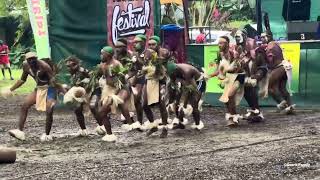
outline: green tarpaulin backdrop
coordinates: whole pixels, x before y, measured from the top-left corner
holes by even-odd
[[[262,11],[267,12],[268,12],[269,16],[271,29],[275,38],[277,39],[282,38],[287,38],[287,30],[286,23],[283,17],[282,16],[282,9],[284,1],[285,0],[262,0]],[[310,20],[311,21],[317,21],[317,17],[320,16],[320,0],[311,0]]]
[[[100,60],[100,49],[107,44],[107,0],[49,0],[49,28],[51,52],[52,60],[58,61],[70,55],[77,55],[89,68],[95,66]],[[158,1],[155,1],[154,6],[154,15],[155,33],[158,33],[160,28],[159,24],[160,22],[160,5]]]

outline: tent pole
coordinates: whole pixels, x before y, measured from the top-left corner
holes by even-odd
[[[189,36],[189,16],[188,5],[188,1],[186,0],[184,0],[182,1],[183,5],[183,9],[185,21],[184,24],[185,24],[184,26],[185,30],[184,28],[185,38],[185,44],[189,44],[189,39],[190,41]]]
[[[261,35],[262,31],[263,31],[262,26],[262,13],[261,0],[256,0],[256,15],[257,25],[257,29],[258,35]]]

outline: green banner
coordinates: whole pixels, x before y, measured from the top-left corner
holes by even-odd
[[[208,46],[204,46],[204,67],[208,73],[212,73],[216,70],[217,66],[215,62],[215,60],[217,57],[217,53],[219,50],[218,46],[216,45],[212,45]],[[207,85],[207,89],[206,92],[213,93],[222,93],[223,91],[224,90],[220,88],[219,84],[219,80],[216,78],[212,78],[208,81]]]
[[[29,17],[33,32],[36,47],[38,58],[50,58],[50,52],[49,39],[47,22],[46,7],[45,0],[26,0],[28,8]]]
[[[283,53],[284,59],[288,60],[292,65],[292,76],[291,87],[292,93],[298,93],[299,89],[299,81],[300,63],[300,43],[282,42],[280,45],[283,51]]]

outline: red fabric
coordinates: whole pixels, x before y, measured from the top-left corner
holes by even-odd
[[[9,49],[7,45],[3,45],[1,46],[0,47],[0,64],[8,64],[10,63],[9,58],[9,54],[8,56],[9,50]],[[4,54],[6,55],[1,55]]]
[[[196,43],[199,44],[204,43],[206,39],[205,36],[206,35],[202,33],[200,34],[196,37]]]

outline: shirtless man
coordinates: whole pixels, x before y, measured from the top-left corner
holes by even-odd
[[[176,64],[173,62],[167,62],[167,72],[170,78],[170,83],[177,84],[181,84],[181,87],[176,87],[178,88],[176,96],[176,103],[180,105],[176,109],[179,121],[177,122],[173,121],[174,129],[179,128],[184,129],[185,127],[184,117],[188,115],[192,114],[195,123],[191,127],[195,129],[200,130],[205,126],[200,119],[200,115],[201,105],[202,105],[201,100],[206,89],[206,82],[203,73],[193,66],[189,64]]]
[[[127,39],[121,38],[117,40],[115,44],[115,49],[114,58],[120,61],[123,66],[128,66],[130,67],[132,63],[131,60],[132,53],[129,52],[127,46],[128,44]]]
[[[295,106],[292,102],[290,94],[288,91],[286,86],[289,80],[290,80],[288,75],[292,69],[292,65],[286,60],[284,60],[282,50],[279,44],[274,41],[271,32],[267,31],[261,35],[262,44],[261,48],[265,49],[266,56],[268,69],[268,90],[273,99],[278,103],[277,107],[280,111],[284,110],[288,114],[293,114]]]
[[[134,64],[134,62],[132,62],[132,51],[131,53],[128,49],[128,44],[127,39],[123,38],[121,38],[117,40],[115,44],[115,49],[114,58],[119,61],[120,61],[121,64],[127,68],[128,68],[129,71],[127,76],[126,76],[128,80],[128,76],[132,77],[134,72],[133,70]],[[133,121],[133,117],[134,113],[132,112],[130,112],[130,116]],[[122,114],[121,116],[121,120],[125,120],[124,116]]]
[[[145,82],[145,78],[143,74],[141,74],[141,71],[143,66],[145,62],[144,61],[146,41],[146,36],[144,35],[137,35],[134,39],[134,52],[133,50],[131,61],[132,61],[132,65],[130,69],[126,78],[129,82],[132,89],[132,91],[134,95],[134,102],[137,115],[137,118],[138,122],[134,123],[133,128],[142,129],[143,121],[143,113],[142,100],[141,102],[142,96],[142,90]]]
[[[130,102],[130,93],[129,88],[125,80],[124,74],[127,73],[122,71],[122,64],[117,60],[113,58],[114,52],[112,47],[106,45],[101,51],[101,62],[98,68],[99,71],[105,79],[102,90],[101,101],[99,108],[99,115],[105,127],[107,134],[101,140],[111,142],[116,141],[116,136],[112,133],[109,113],[117,114],[122,114],[125,118],[128,125],[130,125],[133,123],[131,118],[129,114]]]
[[[160,49],[162,49],[161,46],[160,41],[160,37],[153,35],[155,36],[151,36],[149,39],[148,44],[148,48],[153,50],[157,52],[158,54],[160,53]]]
[[[56,103],[57,88],[62,89],[55,81],[53,67],[46,62],[42,60],[38,60],[36,53],[32,52],[26,53],[26,60],[23,64],[23,72],[20,80],[19,80],[9,89],[5,92],[2,92],[3,95],[8,95],[23,85],[26,81],[29,74],[36,82],[37,86],[35,90],[30,94],[26,98],[22,105],[20,115],[18,129],[9,130],[9,134],[17,139],[21,140],[25,140],[24,125],[27,117],[28,111],[32,105],[36,105],[36,109],[39,111],[46,111],[46,122],[45,133],[40,138],[41,142],[54,140],[50,134],[50,131],[52,126],[53,118],[53,113],[54,107]]]
[[[148,48],[154,50],[156,53],[157,51],[158,57],[159,57],[163,59],[166,59],[172,61],[170,60],[175,60],[173,54],[172,56],[172,52],[171,52],[166,48],[161,47],[161,42],[160,37],[159,37],[155,35],[149,38],[148,44]],[[168,59],[169,58],[171,59]]]
[[[160,136],[162,138],[166,137],[168,129],[167,127],[168,113],[166,109],[166,79],[166,72],[164,64],[163,58],[159,58],[158,53],[151,49],[146,49],[144,58],[145,62],[145,65],[142,70],[145,74],[146,80],[142,90],[143,94],[142,98],[143,102],[142,101],[144,111],[150,123],[148,129],[150,129],[147,134],[148,136],[155,132],[159,129],[162,129],[162,132]],[[156,123],[151,108],[151,104],[158,104],[159,106],[161,118],[161,126],[158,127],[157,121]]]
[[[80,61],[81,60],[74,56],[69,56],[65,61],[67,67],[69,72],[71,75],[71,84],[69,90],[65,95],[64,101],[68,101],[72,103],[76,102],[76,106],[74,111],[76,116],[77,121],[81,128],[76,135],[79,136],[87,136],[88,134],[87,129],[86,131],[85,121],[83,113],[84,106],[86,102],[85,101],[85,94],[90,93],[88,88],[88,84],[90,80],[89,70],[88,70],[81,66]],[[94,117],[96,118],[99,125],[100,126],[97,127],[102,126],[102,130],[103,132],[104,128],[100,119],[97,115],[96,109],[94,108],[90,108],[91,111]],[[80,93],[80,97],[75,97],[76,93]],[[91,100],[93,96],[91,96],[90,100],[91,102]],[[96,132],[99,134],[99,131]]]
[[[266,50],[268,62],[269,76],[269,84],[268,86],[269,92],[273,98],[278,104],[277,106],[279,110],[283,110],[288,114],[289,114],[293,113],[295,105],[292,102],[290,94],[287,89],[286,84],[287,86],[288,76],[287,71],[293,70],[292,69],[292,67],[290,63],[284,60],[281,47],[275,42],[273,41],[274,42],[269,42]]]
[[[235,37],[236,41],[235,52],[235,58],[239,58],[241,62],[241,65],[246,74],[246,78],[244,86],[244,97],[248,104],[250,108],[245,116],[246,119],[250,122],[259,122],[264,119],[259,107],[258,98],[258,89],[257,84],[262,78],[266,77],[267,72],[267,68],[265,63],[258,63],[256,60],[256,54],[255,54],[257,47],[255,40],[247,37],[246,32],[242,31],[237,31]]]
[[[232,127],[236,126],[239,122],[242,117],[236,112],[236,107],[240,102],[243,95],[243,87],[245,80],[245,74],[242,68],[239,60],[234,58],[234,52],[230,48],[229,44],[230,42],[228,37],[222,36],[219,40],[218,47],[219,45],[219,56],[221,60],[218,62],[219,64],[217,71],[211,75],[212,77],[217,76],[221,80],[221,84],[224,88],[224,91],[222,95],[219,100],[225,104],[227,108],[226,118],[227,122],[227,126]]]

